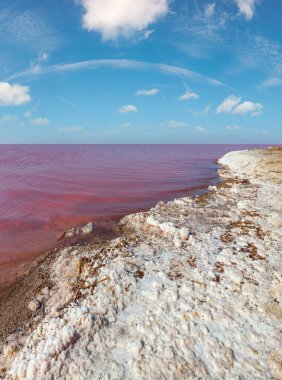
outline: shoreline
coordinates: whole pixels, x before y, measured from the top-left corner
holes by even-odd
[[[64,249],[68,249],[86,246],[96,247],[105,246],[116,238],[120,238],[124,235],[127,235],[127,231],[121,229],[121,220],[127,216],[142,212],[148,213],[149,209],[138,212],[134,212],[130,214],[111,219],[111,227],[107,231],[104,225],[98,227],[98,234],[95,228],[93,233],[88,236],[75,236],[72,238],[59,238],[56,245],[52,248],[45,252],[38,254],[36,259],[31,262],[27,270],[23,272],[18,279],[16,279],[4,288],[0,288],[0,309],[2,312],[0,315],[0,326],[5,326],[0,332],[0,341],[6,339],[7,336],[19,328],[23,330],[25,325],[34,315],[25,307],[29,299],[41,289],[48,285],[52,288],[52,283],[47,281],[45,276],[49,277],[50,269],[60,251]],[[201,189],[201,194],[193,196],[193,198],[204,199],[209,189]],[[217,186],[225,185],[219,175],[217,182]],[[80,225],[73,228],[81,228],[85,226]],[[64,230],[62,237],[66,232]]]
[[[91,243],[91,244],[104,242],[112,239],[118,236],[119,223],[124,215],[122,216],[114,216],[109,218],[107,222],[101,222],[95,223],[95,230],[86,234],[78,234],[71,237],[66,237],[64,236],[68,230],[61,232],[61,236],[57,239],[56,243],[52,244],[49,249],[31,255],[32,259],[28,260],[23,260],[20,265],[26,268],[21,270],[17,267],[17,273],[11,277],[10,281],[5,286],[0,283],[0,303],[1,301],[1,297],[7,292],[19,286],[25,279],[46,257],[63,248],[78,245],[83,245]],[[86,225],[79,224],[71,229],[77,229],[85,227]]]
[[[91,243],[99,243],[114,239],[114,238],[120,236],[119,223],[125,216],[141,212],[146,212],[151,208],[145,207],[147,208],[134,209],[127,213],[117,214],[107,216],[99,217],[98,221],[89,222],[94,225],[94,229],[88,233],[82,234],[83,233],[75,234],[71,237],[66,237],[67,231],[82,229],[88,225],[82,223],[61,231],[58,235],[56,242],[53,242],[46,250],[30,253],[30,260],[21,260],[15,268],[16,272],[14,275],[10,269],[11,275],[9,281],[0,282],[0,305],[1,303],[1,298],[8,292],[18,287],[21,283],[37,266],[48,255],[60,249],[76,245],[83,245]],[[191,186],[185,191],[187,196],[195,197],[204,195],[208,191],[207,187],[201,186]],[[218,185],[221,181],[219,174],[218,177],[213,179],[214,185]],[[171,199],[164,199],[163,202],[167,202],[176,198],[172,197]],[[175,190],[170,193],[176,193],[180,190]],[[213,160],[213,164],[217,164],[217,160]],[[153,202],[152,207],[158,202]],[[218,175],[218,170],[215,171]]]
[[[279,380],[279,357],[274,353],[278,348],[274,335],[282,315],[278,300],[279,296],[272,281],[280,287],[278,272],[275,266],[279,252],[275,254],[275,259],[269,256],[281,243],[277,230],[280,220],[272,199],[266,199],[267,191],[281,198],[281,147],[271,149],[229,153],[218,161],[224,165],[219,171],[222,181],[219,185],[210,187],[207,193],[195,198],[186,197],[165,203],[161,202],[149,211],[126,216],[120,221],[121,235],[113,240],[100,243],[60,248],[44,258],[21,283],[7,293],[0,301],[1,310],[5,310],[8,327],[2,334],[3,347],[0,352],[0,377],[24,379],[43,379],[47,370],[56,378],[81,376],[99,378],[98,373],[115,373],[117,378],[142,378],[150,373],[155,377],[161,372],[163,376],[183,378],[234,378],[240,375],[245,367],[246,378],[255,373],[258,380],[270,376]],[[268,302],[266,288],[276,295],[266,309],[261,310],[261,302]],[[246,323],[245,333],[251,334],[247,341],[234,331]],[[250,319],[258,320],[263,332],[255,331]],[[258,343],[265,331],[270,337],[263,347]],[[230,330],[227,334],[217,322],[220,317],[224,325],[230,323]],[[70,366],[70,373],[64,361],[75,360],[78,371]],[[275,274],[273,278],[264,277],[264,265]],[[254,350],[248,354],[252,359],[245,360],[246,348],[251,344]],[[253,309],[251,297],[260,305],[256,313]],[[194,340],[194,336],[207,342],[200,346]],[[273,159],[272,154],[277,155],[278,169]],[[244,316],[235,309],[244,307]],[[91,339],[96,341],[96,346],[89,346]],[[222,315],[212,307],[213,301]],[[20,319],[21,323],[16,327],[15,319]],[[164,343],[168,336],[172,344]],[[225,299],[227,311],[222,306]],[[56,344],[48,340],[49,335]],[[160,342],[155,340],[160,334]],[[83,362],[89,363],[81,368]],[[14,315],[14,320],[8,318]]]

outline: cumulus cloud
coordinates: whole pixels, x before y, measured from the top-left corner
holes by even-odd
[[[155,88],[154,88],[150,90],[138,90],[135,94],[138,96],[154,96],[158,94],[160,90]]]
[[[16,84],[12,85],[7,82],[0,82],[0,106],[17,106],[22,105],[29,102],[31,98],[29,94],[29,87],[27,86],[22,86],[18,84]]]
[[[226,113],[232,112],[232,111],[236,105],[237,106],[241,101],[241,98],[234,95],[232,95],[227,98],[217,107],[216,112],[217,113],[221,113],[228,112]]]
[[[257,2],[257,0],[235,0],[241,14],[248,20],[252,19],[254,15],[255,11],[255,5]]]
[[[256,116],[260,114],[261,114],[263,108],[262,104],[249,101],[245,101],[241,103],[241,98],[234,95],[231,95],[222,102],[217,108],[216,113],[224,113],[222,112],[237,114],[242,115],[251,112],[252,116]]]
[[[89,31],[95,31],[101,33],[103,40],[114,40],[120,37],[124,37],[128,38],[137,32],[145,31],[149,25],[168,13],[169,7],[168,0],[114,0],[79,0],[85,11],[83,18],[83,27]]]
[[[188,124],[184,122],[180,122],[173,120],[168,120],[170,121],[166,121],[164,124],[167,128],[174,129],[178,129],[189,128],[189,125]]]
[[[210,17],[214,16],[215,12],[215,3],[209,3],[211,4],[207,4],[204,9],[204,12],[206,17]]]
[[[249,112],[252,112],[252,116],[256,116],[260,114],[261,114],[263,107],[260,103],[255,103],[248,101],[244,101],[244,102],[240,104],[234,109],[233,113],[236,114],[241,114],[239,115],[245,114]]]
[[[137,112],[138,110],[136,106],[132,105],[125,105],[121,107],[118,112],[122,113]]]
[[[49,120],[46,118],[37,118],[30,120],[30,124],[36,126],[44,126],[49,124]]]
[[[85,131],[85,127],[77,125],[78,126],[63,127],[59,127],[58,130],[59,132],[72,133],[80,133]]]
[[[199,95],[197,93],[189,91],[187,91],[182,95],[181,95],[179,99],[182,100],[198,99],[199,97]]]

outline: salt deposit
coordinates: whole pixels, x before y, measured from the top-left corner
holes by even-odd
[[[68,238],[73,237],[79,235],[85,235],[89,234],[93,232],[95,228],[95,224],[91,222],[90,222],[84,226],[80,227],[74,227],[65,231],[63,235],[62,234],[62,238]]]
[[[282,379],[281,350],[282,291],[281,260],[282,237],[281,224],[282,206],[281,167],[270,175],[265,167],[281,160],[281,151],[257,151],[235,152],[223,157],[220,162],[225,165],[220,174],[227,180],[200,198],[182,198],[165,204],[161,202],[149,211],[127,216],[121,222],[122,236],[105,244],[63,248],[55,258],[50,273],[53,287],[41,289],[30,301],[44,311],[44,317],[27,333],[16,332],[3,343],[1,359],[3,378],[11,379],[193,379]],[[260,166],[262,156],[264,165]]]

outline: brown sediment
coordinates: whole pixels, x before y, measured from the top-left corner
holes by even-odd
[[[7,290],[0,294],[0,327],[1,325],[0,334],[0,341],[4,341],[6,337],[18,329],[27,328],[27,323],[33,319],[34,313],[26,307],[33,298],[34,300],[34,295],[41,289],[46,286],[51,287],[52,285],[49,279],[49,269],[52,262],[57,251],[53,251],[46,254],[46,256],[39,261],[27,274],[21,281],[15,284]],[[37,314],[43,312],[40,309]]]

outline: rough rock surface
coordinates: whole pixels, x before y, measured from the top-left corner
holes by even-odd
[[[62,249],[54,261],[50,275],[53,288],[42,289],[34,298],[34,305],[44,309],[44,317],[29,334],[13,334],[5,342],[1,356],[3,365],[2,374],[7,379],[200,379],[282,379],[281,350],[282,292],[281,260],[282,236],[282,209],[281,165],[275,175],[256,164],[262,156],[265,161],[281,160],[281,150],[235,152],[220,159],[225,166],[221,171],[221,176],[226,179],[220,186],[210,188],[208,194],[194,199],[188,197],[165,203],[161,202],[150,211],[127,216],[121,222],[122,236],[103,245],[81,246]]]
[[[95,228],[95,224],[91,222],[90,222],[84,226],[80,227],[74,227],[64,232],[61,238],[68,238],[73,237],[79,235],[85,235],[89,234],[93,232]]]

